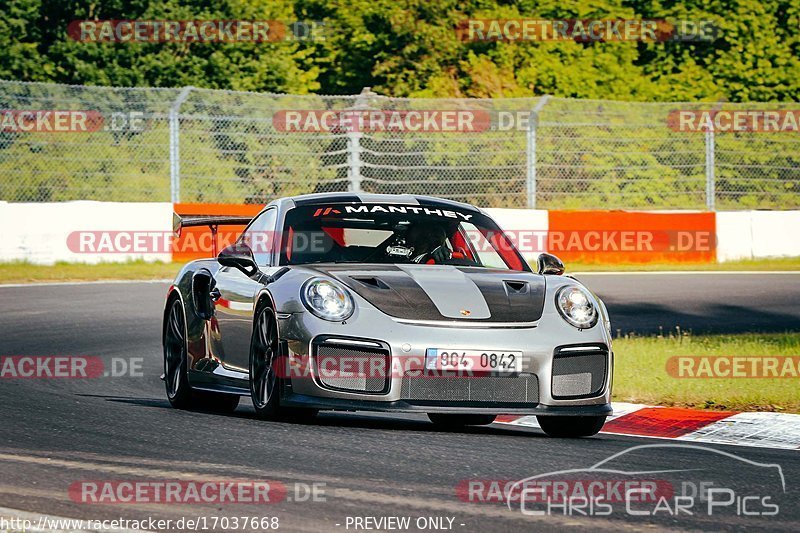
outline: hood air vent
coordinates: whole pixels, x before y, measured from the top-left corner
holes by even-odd
[[[371,288],[386,290],[390,288],[385,282],[376,277],[351,277],[356,281]]]

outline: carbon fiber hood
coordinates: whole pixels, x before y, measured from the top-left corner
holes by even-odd
[[[336,265],[316,265],[314,269],[335,278],[383,312],[396,318],[423,320],[452,320],[498,322],[532,322],[540,319],[543,311],[545,291],[545,280],[543,276],[527,272],[443,265],[415,265],[399,264],[349,265],[340,264]]]

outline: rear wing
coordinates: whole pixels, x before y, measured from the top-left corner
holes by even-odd
[[[217,256],[217,231],[219,226],[232,225],[248,225],[253,217],[241,216],[213,215],[191,215],[183,217],[173,212],[173,231],[176,237],[180,237],[183,228],[190,227],[206,226],[211,230],[212,236],[212,250],[213,256]]]

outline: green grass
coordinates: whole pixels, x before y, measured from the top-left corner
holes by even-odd
[[[0,263],[0,283],[52,282],[67,281],[127,280],[144,280],[174,278],[181,267],[181,263],[173,263],[132,261],[124,263],[105,263],[93,264],[71,263],[57,263],[51,266],[35,265],[24,262],[10,262]]]
[[[114,280],[140,280],[173,278],[183,263],[172,263],[133,261],[125,263],[106,263],[94,264],[72,263],[57,263],[51,266],[35,265],[25,262],[0,262],[0,283]],[[601,265],[595,264],[567,263],[567,273],[617,271],[781,271],[800,271],[800,257],[792,258],[773,258],[758,260],[737,261],[715,264],[643,264]]]
[[[567,273],[585,272],[630,271],[800,271],[800,257],[770,258],[732,261],[720,263],[669,263],[647,264],[613,264],[615,265],[566,262]]]
[[[667,360],[674,356],[800,356],[800,333],[768,334],[750,334],[695,336],[676,333],[669,337],[625,337],[614,340],[615,364],[614,401],[723,410],[800,412],[800,377],[774,378],[673,378],[666,370]]]

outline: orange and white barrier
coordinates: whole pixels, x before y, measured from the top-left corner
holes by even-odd
[[[747,211],[725,212],[657,211],[559,211],[491,208],[486,210],[508,234],[526,258],[532,262],[542,252],[553,253],[567,262],[606,264],[655,263],[710,263],[752,258],[800,256],[800,211]],[[25,261],[41,264],[51,264],[58,261],[91,263],[128,261],[134,259],[150,261],[185,261],[211,256],[213,247],[210,230],[206,227],[186,228],[179,239],[173,238],[171,223],[173,210],[181,215],[215,215],[219,214],[253,216],[261,210],[261,205],[142,203],[80,201],[52,203],[0,203],[0,261]],[[237,239],[244,226],[219,227],[217,238],[218,250]]]

